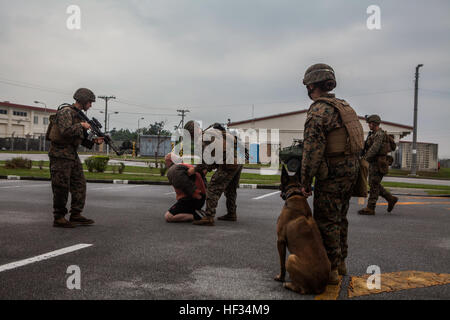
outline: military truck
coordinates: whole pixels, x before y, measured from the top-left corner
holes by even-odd
[[[300,170],[301,166],[303,147],[303,141],[299,139],[293,139],[293,142],[291,146],[282,149],[279,153],[279,157],[281,162],[287,165],[287,169],[292,172],[296,172]]]

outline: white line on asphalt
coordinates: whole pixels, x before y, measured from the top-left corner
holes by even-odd
[[[30,187],[42,186],[46,184],[35,184],[33,185],[22,185],[8,186],[0,187],[0,189],[15,188]]]
[[[168,192],[170,193],[165,193],[165,195],[169,195],[177,193],[175,192]]]
[[[274,192],[267,194],[257,197],[253,198],[253,200],[257,200],[267,197],[280,193],[280,191],[275,191],[277,192]]]
[[[0,272],[1,272],[13,269],[27,265],[32,263],[41,261],[56,257],[57,256],[65,254],[92,246],[92,244],[78,244],[73,246],[72,246],[61,249],[30,258],[18,261],[0,266]]]
[[[131,185],[133,186],[127,185],[123,185],[121,186],[108,187],[98,188],[91,188],[88,190],[103,190],[112,189],[121,190],[125,188],[131,188],[140,187],[144,185]]]

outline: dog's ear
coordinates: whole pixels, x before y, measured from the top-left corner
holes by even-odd
[[[287,171],[284,165],[282,165],[281,183],[281,185],[287,185],[289,181],[289,176]]]

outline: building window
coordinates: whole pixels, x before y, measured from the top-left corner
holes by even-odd
[[[8,113],[7,110],[0,109],[0,114],[7,114]]]
[[[13,115],[16,116],[27,117],[27,112],[15,111],[13,111]]]
[[[34,124],[38,124],[38,116],[34,116]]]
[[[43,119],[43,123],[44,125],[48,125],[49,121],[49,118],[48,117],[44,117]]]

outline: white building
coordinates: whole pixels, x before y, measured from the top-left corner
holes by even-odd
[[[52,109],[30,106],[14,104],[9,102],[0,102],[0,138],[15,137],[23,138],[27,136],[34,138],[38,138],[40,136],[45,135],[47,128],[50,114],[56,113],[56,110]]]
[[[418,171],[438,171],[438,145],[433,143],[417,142],[417,159]],[[412,142],[408,141],[400,141],[394,157],[395,161],[391,167],[400,168],[404,170],[411,170],[412,160]]]
[[[303,139],[304,127],[308,109],[297,111],[273,115],[252,119],[234,122],[230,122],[227,126],[231,129],[246,129],[253,128],[257,133],[261,129],[279,129],[280,148],[291,146],[293,139]],[[400,140],[400,139],[412,133],[413,127],[401,124],[386,121],[382,121],[381,124],[382,129],[387,131],[390,134],[394,135],[397,144]],[[363,116],[358,116],[363,127],[364,133],[366,138],[370,130]]]
[[[259,147],[259,157],[270,157],[272,148],[275,150],[292,145],[294,139],[298,139],[303,140],[304,128],[308,109],[303,110],[273,115],[252,119],[228,123],[229,129],[254,129],[259,137],[260,129],[267,129],[268,135],[267,139],[270,139],[270,129],[279,129],[279,146],[272,146],[264,141],[258,141]],[[380,126],[384,130],[393,135],[398,147],[396,151],[391,154],[394,158],[394,163],[393,167],[399,168],[407,170],[410,166],[409,155],[410,151],[404,143],[400,144],[401,139],[412,133],[413,127],[406,125],[386,121],[382,121]],[[425,160],[421,161],[421,169],[434,169],[437,165],[437,144],[436,147],[436,152],[429,152],[421,157],[420,153],[423,148],[418,150],[419,155],[419,159],[425,158],[432,159],[425,164]],[[360,122],[363,128],[365,137],[366,138],[370,130],[368,125],[364,117],[359,116]]]

